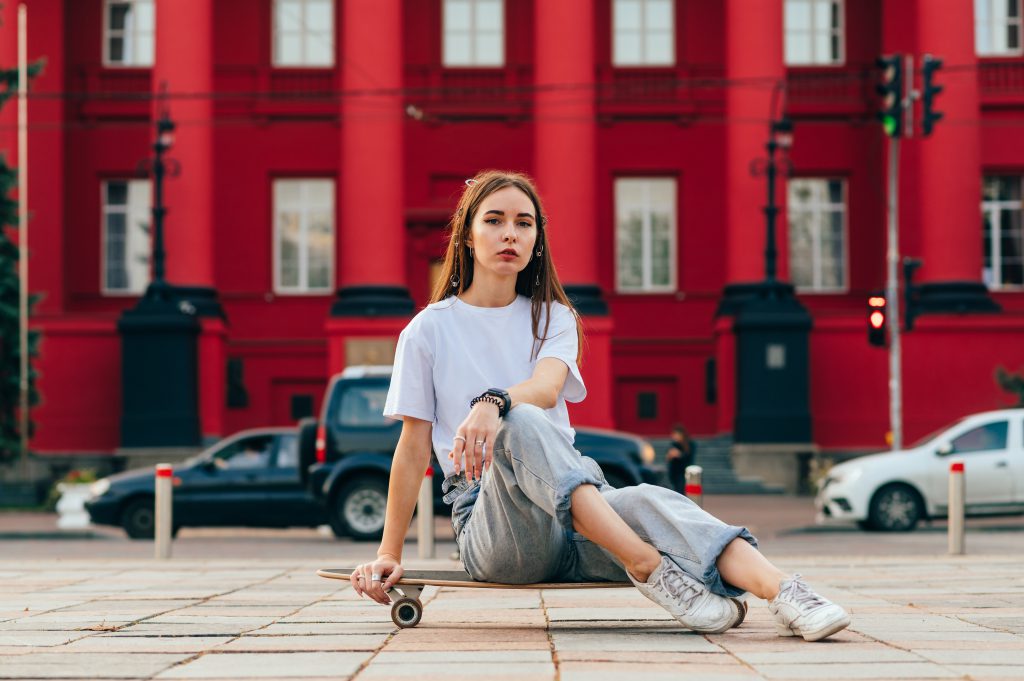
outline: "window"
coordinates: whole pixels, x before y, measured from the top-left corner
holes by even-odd
[[[276,462],[276,468],[293,468],[297,469],[299,464],[298,447],[298,438],[292,434],[284,434],[278,436],[278,448]]]
[[[103,277],[102,288],[105,293],[130,294],[143,293],[150,280],[151,219],[150,180],[110,180],[102,183],[102,241]]]
[[[959,436],[952,441],[953,453],[961,454],[975,452],[1005,450],[1007,445],[1008,421],[1002,421],[986,424],[970,430]]]
[[[155,23],[154,0],[104,0],[104,65],[111,66],[151,67],[154,62]]]
[[[846,273],[846,189],[844,180],[831,178],[791,179],[788,183],[788,201],[789,271],[791,280],[797,288],[807,292],[829,292],[842,291],[847,288]]]
[[[676,200],[677,192],[675,178],[622,178],[615,181],[616,238],[617,256],[616,287],[619,292],[671,292],[676,290],[676,236],[677,214]]]
[[[265,468],[269,466],[274,442],[274,435],[257,435],[243,438],[235,441],[213,454],[213,462],[218,468],[243,470],[250,469]]]
[[[274,0],[273,13],[273,65],[280,67],[332,67],[335,61],[334,32],[334,0]]]
[[[674,0],[614,0],[613,9],[613,65],[618,66],[671,66],[675,64],[674,17]]]
[[[341,394],[336,412],[335,423],[340,426],[353,427],[382,426],[393,426],[396,422],[383,416],[388,389],[388,384],[382,385],[367,385],[350,387]]]
[[[504,65],[504,0],[443,0],[443,65],[447,67],[479,66],[488,67],[499,67]]]
[[[794,66],[843,64],[844,58],[843,0],[785,0],[784,17],[784,38],[785,64]]]
[[[989,288],[1015,287],[1024,286],[1024,227],[1022,223],[1022,185],[1024,178],[1017,176],[990,176],[983,179],[982,217],[983,259],[983,280]]]
[[[984,56],[1017,55],[1022,54],[1021,35],[1021,0],[975,0],[975,45],[977,55]]]
[[[334,245],[334,181],[325,179],[304,179],[300,180],[278,180],[274,182],[275,245],[275,291],[282,293],[330,292],[333,279]]]

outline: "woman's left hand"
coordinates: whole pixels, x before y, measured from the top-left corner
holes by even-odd
[[[500,420],[498,407],[493,403],[482,401],[474,405],[467,417],[456,430],[452,452],[448,455],[454,462],[454,473],[459,474],[465,454],[465,472],[468,480],[481,477],[486,467],[489,467],[491,460],[491,448]]]

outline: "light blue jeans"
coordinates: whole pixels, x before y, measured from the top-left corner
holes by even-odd
[[[538,406],[520,403],[504,418],[491,449],[492,464],[482,481],[468,482],[463,473],[444,480],[445,502],[453,505],[452,521],[465,569],[477,580],[521,584],[557,581],[628,581],[623,565],[611,554],[574,531],[570,509],[572,492],[583,483],[595,485],[610,505],[640,537],[718,595],[734,597],[745,592],[722,581],[715,561],[732,539],[742,538],[756,547],[758,543],[746,528],[727,525],[703,510],[686,497],[668,489],[645,484],[617,489],[608,485],[596,461],[575,451]]]

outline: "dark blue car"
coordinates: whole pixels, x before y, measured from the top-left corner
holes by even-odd
[[[323,505],[311,495],[299,474],[296,430],[292,428],[263,428],[243,431],[221,441],[195,457],[174,466],[173,489],[173,531],[182,527],[233,526],[263,527],[316,526],[328,523]],[[85,504],[93,523],[121,526],[131,538],[152,538],[154,531],[154,469],[148,467],[119,473],[94,483],[92,498]]]

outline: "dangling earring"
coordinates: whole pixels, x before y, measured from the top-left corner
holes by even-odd
[[[471,257],[471,259],[474,259],[475,257],[474,251],[473,247],[470,247]]]
[[[457,288],[459,284],[459,279],[457,274],[458,270],[458,249],[459,243],[457,240],[455,243],[455,256],[453,262],[453,274],[450,280],[452,288]]]

